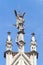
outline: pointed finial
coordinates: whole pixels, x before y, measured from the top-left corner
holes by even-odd
[[[7,32],[9,36],[11,33],[11,32]]]
[[[33,32],[32,35],[33,36],[36,34]]]
[[[34,38],[35,33],[33,31],[32,36],[32,41],[35,41],[35,36]]]
[[[6,32],[8,33],[8,37],[7,40],[10,41],[11,41],[11,37],[10,36],[11,32]]]

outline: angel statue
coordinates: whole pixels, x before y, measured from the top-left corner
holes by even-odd
[[[14,11],[17,21],[15,26],[18,28],[19,28],[19,25],[24,23],[24,18],[23,18],[25,14],[25,12],[22,14],[18,14],[15,9]]]

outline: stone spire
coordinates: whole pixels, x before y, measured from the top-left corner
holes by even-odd
[[[12,61],[12,41],[10,36],[11,32],[8,32],[8,35],[6,43],[6,51],[4,52],[4,56],[6,59],[6,65],[11,65]]]
[[[36,44],[35,33],[33,31],[32,36],[30,47],[30,51],[31,49],[30,53],[31,57],[30,55],[31,61],[31,65],[37,65],[38,54],[36,49],[37,45]]]
[[[32,36],[32,41],[35,41],[35,33],[33,31]]]
[[[6,49],[8,50],[12,50],[12,41],[10,36],[11,32],[8,32],[8,37],[6,43]]]
[[[22,14],[18,14],[15,9],[14,12],[16,17],[16,21],[17,20],[15,25],[18,30],[16,41],[17,44],[19,48],[19,51],[24,51],[24,43],[25,45],[24,38],[24,18],[23,18],[25,13]]]
[[[35,37],[35,35],[33,31],[32,36],[30,47],[31,45],[30,49],[31,47],[31,51],[36,51],[36,46],[37,48]]]

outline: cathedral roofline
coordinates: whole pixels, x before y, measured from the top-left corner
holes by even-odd
[[[4,56],[6,59],[6,52],[8,54],[9,53],[13,55],[11,56],[14,56],[18,53],[20,52],[14,52],[9,50],[4,52]],[[23,52],[29,57],[30,57],[30,52]]]
[[[30,55],[34,55],[33,54],[37,56],[37,60],[38,58],[38,52],[36,51],[32,51],[31,50]]]

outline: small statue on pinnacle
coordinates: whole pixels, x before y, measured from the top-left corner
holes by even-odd
[[[18,28],[21,26],[18,26],[22,24],[23,26],[24,21],[23,16],[24,18],[25,12],[22,14],[18,14],[16,10],[14,10],[14,11],[17,21],[15,26]]]

